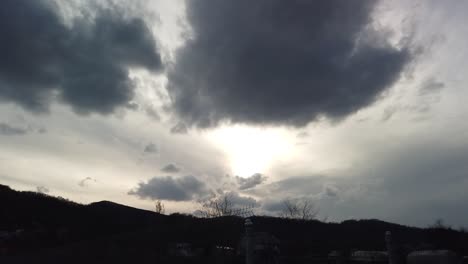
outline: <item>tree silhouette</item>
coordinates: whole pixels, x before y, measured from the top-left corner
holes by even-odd
[[[209,218],[225,216],[229,216],[233,215],[234,211],[234,209],[231,195],[224,195],[224,196],[213,199],[207,201],[202,204],[202,209],[198,211],[200,213],[202,217]]]
[[[164,214],[165,212],[165,207],[163,203],[159,200],[158,199],[155,203],[155,212],[159,214]]]
[[[280,217],[286,218],[306,220],[310,220],[315,219],[318,214],[318,210],[315,205],[313,201],[306,199],[285,199],[283,202],[283,208],[280,214]]]

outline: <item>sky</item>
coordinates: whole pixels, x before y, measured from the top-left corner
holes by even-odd
[[[45,0],[29,1],[3,0],[0,5],[0,183],[19,190],[32,190],[84,203],[106,200],[151,210],[156,200],[162,200],[168,212],[194,213],[208,199],[229,196],[237,207],[254,204],[256,214],[277,215],[285,199],[305,199],[315,202],[319,219],[338,221],[349,219],[379,219],[408,225],[425,227],[440,219],[455,227],[468,226],[468,115],[467,62],[468,32],[465,1],[301,1],[261,0],[257,1],[161,0],[105,0]]]

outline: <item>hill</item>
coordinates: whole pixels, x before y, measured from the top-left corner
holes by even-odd
[[[122,259],[131,258],[154,259],[155,255],[165,255],[171,244],[183,242],[199,248],[212,248],[218,246],[237,248],[244,232],[243,219],[238,217],[224,217],[208,219],[181,214],[163,215],[107,201],[98,202],[85,205],[73,202],[66,199],[33,192],[21,192],[13,190],[6,186],[0,185],[0,234],[3,234],[3,243],[0,236],[0,246],[8,249],[3,255],[44,254],[48,256],[55,255],[78,255],[95,256],[105,254]],[[281,253],[285,256],[327,255],[331,250],[340,250],[347,252],[354,250],[385,250],[384,232],[391,231],[400,246],[401,250],[409,251],[417,249],[451,249],[462,255],[468,255],[468,233],[442,227],[426,228],[417,228],[376,220],[349,220],[338,223],[327,223],[315,220],[307,221],[261,216],[257,216],[251,218],[256,231],[267,232],[278,238],[281,244]]]

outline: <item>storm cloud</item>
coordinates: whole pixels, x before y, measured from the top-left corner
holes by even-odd
[[[144,199],[158,200],[156,199],[175,201],[187,201],[205,198],[211,194],[210,190],[204,183],[193,176],[190,175],[177,178],[172,176],[160,177],[152,177],[149,181],[140,183],[136,189],[130,191],[128,194],[137,196]]]
[[[323,116],[337,121],[374,102],[382,92],[396,81],[412,58],[409,44],[393,45],[388,41],[388,30],[377,30],[372,24],[372,17],[377,1],[302,1],[262,0],[253,2],[245,0],[235,1],[224,0],[218,1],[195,0],[187,2],[187,18],[192,31],[184,46],[177,51],[175,64],[169,72],[168,92],[171,96],[175,113],[189,125],[201,127],[211,127],[223,122],[257,124],[284,124],[300,127]]]
[[[96,10],[95,18],[91,19],[87,16],[75,18],[70,26],[60,19],[58,8],[50,1],[26,1],[4,0],[0,7],[0,58],[0,101],[14,102],[33,112],[47,112],[50,104],[55,98],[72,106],[75,112],[83,114],[94,112],[106,114],[112,112],[117,106],[125,106],[133,97],[134,82],[128,77],[128,67],[140,67],[156,72],[161,70],[162,64],[155,40],[150,30],[141,18],[125,18],[120,10],[113,8],[101,8]]]

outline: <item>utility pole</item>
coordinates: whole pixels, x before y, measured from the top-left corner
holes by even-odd
[[[245,220],[246,240],[246,264],[254,264],[254,250],[253,231],[253,225],[252,221],[248,218]]]
[[[388,256],[389,264],[398,264],[398,258],[396,254],[396,251],[393,239],[392,240],[392,235],[390,231],[387,231],[385,234],[385,239],[386,243],[387,251]]]

